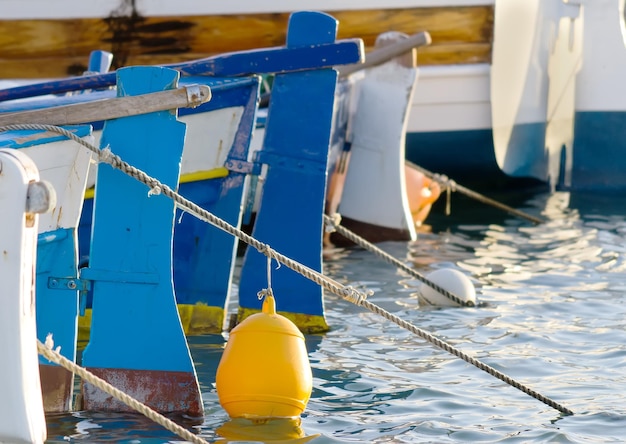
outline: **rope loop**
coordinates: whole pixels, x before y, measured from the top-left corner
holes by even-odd
[[[257,294],[258,300],[262,300],[267,297],[269,296],[273,296],[273,292],[271,288],[261,289]]]
[[[106,163],[110,165],[113,165],[116,156],[112,151],[109,145],[107,145],[107,146],[101,149],[98,154],[98,158],[100,162]]]
[[[359,291],[351,286],[344,286],[341,290],[341,296],[346,300],[360,307],[367,298],[367,296],[374,293],[370,290],[364,293]]]

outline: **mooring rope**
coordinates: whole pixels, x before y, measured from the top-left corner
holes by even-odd
[[[504,204],[479,193],[465,187],[457,183],[453,180],[444,175],[440,174],[434,173],[424,168],[409,161],[405,161],[406,165],[422,173],[426,176],[442,185],[446,189],[448,198],[447,205],[447,213],[449,213],[449,205],[450,193],[451,191],[458,192],[485,204],[489,205],[507,212],[527,220],[536,224],[541,224],[545,222],[543,219],[526,213]]]
[[[366,300],[367,295],[349,286],[343,286],[334,280],[291,259],[272,249],[269,245],[262,243],[175,192],[168,186],[125,162],[107,148],[102,150],[63,128],[49,125],[24,124],[26,125],[9,125],[0,127],[0,132],[12,130],[37,130],[52,131],[63,135],[87,148],[98,155],[99,160],[108,164],[148,186],[151,191],[156,191],[170,198],[182,209],[198,218],[215,226],[247,243],[263,254],[274,259],[311,280],[326,289],[357,305],[376,313],[419,336],[432,344],[499,379],[506,383],[566,415],[573,415],[573,411],[527,387],[495,369],[468,355],[450,344],[386,311],[380,307]]]
[[[423,276],[415,270],[383,250],[352,231],[339,224],[338,217],[332,217],[324,214],[324,221],[329,230],[335,231],[357,245],[373,253],[387,262],[406,272],[412,277],[427,285],[447,298],[462,306],[471,307],[475,306],[474,301],[466,301]]]
[[[37,338],[37,346],[39,353],[49,360],[80,376],[83,380],[88,382],[108,394],[114,397],[128,406],[177,435],[186,440],[196,444],[208,444],[208,442],[172,421],[139,401],[113,386],[106,381],[95,375],[84,368],[69,360],[53,349],[51,345],[46,345]]]

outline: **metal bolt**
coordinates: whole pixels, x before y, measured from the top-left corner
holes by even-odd
[[[69,282],[68,280],[67,286],[69,289],[73,289],[72,290],[77,288],[77,285],[75,281],[74,280],[70,280]]]

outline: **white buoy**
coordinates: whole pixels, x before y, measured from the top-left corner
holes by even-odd
[[[456,296],[465,302],[471,302],[476,306],[476,293],[475,288],[468,276],[455,269],[444,268],[433,271],[425,276],[428,280]],[[437,291],[427,284],[422,283],[419,290],[419,299],[420,303],[432,306],[460,306],[460,305]]]
[[[0,213],[2,217],[2,229],[0,233],[0,338],[0,358],[3,363],[0,367],[0,443],[43,443],[46,438],[46,427],[41,390],[37,346],[35,307],[35,263],[38,229],[37,213],[48,211],[55,204],[54,191],[47,183],[39,181],[39,173],[34,163],[29,157],[17,150],[0,149]]]

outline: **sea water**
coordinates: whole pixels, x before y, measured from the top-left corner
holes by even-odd
[[[325,273],[346,285],[373,292],[368,300],[500,371],[516,381],[574,411],[574,416],[567,416],[371,312],[327,293],[325,303],[330,332],[306,337],[314,380],[313,394],[300,420],[265,425],[230,420],[219,404],[215,388],[215,373],[227,337],[218,335],[190,338],[190,347],[195,360],[206,412],[204,419],[196,422],[179,418],[183,425],[208,441],[252,442],[337,443],[557,442],[574,443],[626,442],[626,198],[615,196],[587,196],[558,192],[505,195],[503,199],[525,212],[545,219],[544,223],[536,225],[483,204],[453,196],[451,216],[443,215],[443,204],[436,207],[428,220],[432,229],[421,232],[415,242],[385,242],[379,246],[423,275],[444,266],[462,271],[475,283],[480,308],[421,308],[418,298],[419,281],[358,247],[330,250],[325,260]],[[141,443],[181,442],[179,438],[142,416],[81,412],[48,416],[49,442],[114,442]],[[259,377],[252,368],[250,377]],[[295,295],[276,295],[276,299]]]

